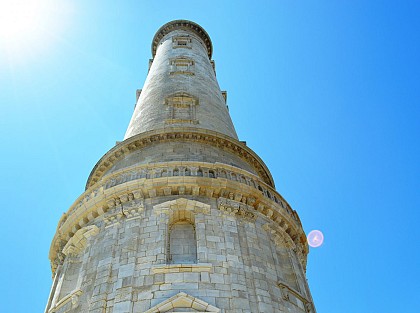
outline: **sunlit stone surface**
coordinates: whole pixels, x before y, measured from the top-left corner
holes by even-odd
[[[268,169],[260,158],[243,142],[239,141],[226,106],[226,93],[221,91],[216,79],[210,37],[200,26],[190,21],[173,21],[159,29],[153,40],[150,68],[143,90],[137,92],[138,100],[123,142],[117,144],[100,159],[89,176],[85,191],[61,218],[49,253],[53,275],[53,284],[45,313],[74,313],[231,312],[239,313],[315,312],[305,273],[308,250],[308,244],[298,215],[275,189],[274,182]]]

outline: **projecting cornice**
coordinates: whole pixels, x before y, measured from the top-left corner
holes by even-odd
[[[274,181],[266,165],[256,153],[239,141],[223,134],[208,130],[200,130],[196,128],[175,128],[171,128],[159,129],[139,134],[135,136],[131,137],[120,143],[107,152],[97,163],[93,169],[87,181],[86,188],[87,189],[99,181],[112,167],[115,163],[133,152],[153,144],[183,140],[184,141],[198,142],[211,145],[231,152],[239,156],[254,168],[259,177],[270,187],[275,188]]]
[[[168,23],[162,26],[156,33],[153,39],[152,44],[152,56],[154,57],[156,53],[157,48],[162,38],[166,35],[172,31],[178,30],[178,29],[182,30],[186,30],[192,32],[198,36],[202,40],[206,47],[209,59],[211,59],[212,55],[212,43],[210,38],[206,31],[202,27],[195,23],[187,20],[176,20]]]
[[[163,199],[168,196],[169,202],[173,200],[173,196],[186,198],[188,202],[193,197],[203,197],[216,199],[217,209],[223,215],[227,215],[253,224],[258,217],[263,219],[265,223],[263,229],[273,236],[275,243],[293,249],[296,253],[303,267],[306,268],[306,256],[309,252],[305,234],[297,214],[275,190],[261,182],[257,176],[237,168],[237,173],[231,173],[226,178],[211,176],[210,171],[214,173],[230,172],[234,167],[220,163],[214,164],[199,162],[187,162],[178,164],[174,161],[172,165],[168,163],[146,165],[126,170],[135,176],[126,177],[125,169],[113,174],[107,175],[96,184],[83,193],[63,216],[60,221],[50,249],[50,257],[53,273],[66,256],[62,253],[69,251],[75,255],[89,243],[83,241],[95,234],[91,229],[92,225],[97,225],[101,229],[118,225],[126,220],[142,218],[146,207],[145,203],[150,203],[156,199]],[[190,171],[190,177],[181,172],[175,173],[173,169],[193,169],[194,165],[196,169],[201,168],[208,170],[199,177],[197,171]],[[143,173],[149,165],[157,177],[146,178],[138,177],[137,173]],[[161,177],[160,166],[167,171],[168,176]],[[78,249],[68,250],[69,245]],[[170,172],[166,166],[173,167]],[[232,179],[241,176],[240,180]]]

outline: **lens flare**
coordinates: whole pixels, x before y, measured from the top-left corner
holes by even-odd
[[[48,51],[48,48],[52,47],[53,40],[60,38],[70,19],[69,18],[72,11],[72,1],[38,0],[0,0],[0,63],[8,62],[13,63],[26,59],[26,57],[34,57],[37,61],[38,53],[42,51]]]
[[[307,239],[309,246],[316,248],[321,246],[322,245],[324,240],[324,236],[322,232],[318,230],[313,230],[307,235]]]

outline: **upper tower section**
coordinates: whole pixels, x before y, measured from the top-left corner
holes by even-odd
[[[159,29],[153,39],[152,46],[152,59],[148,75],[143,88],[138,97],[135,109],[124,138],[127,139],[138,134],[153,130],[163,129],[171,127],[190,127],[215,131],[236,139],[238,138],[228,111],[226,103],[226,97],[222,94],[217,81],[214,67],[214,63],[211,59],[212,53],[212,44],[210,38],[204,29],[195,23],[184,20],[176,20],[166,24]]]

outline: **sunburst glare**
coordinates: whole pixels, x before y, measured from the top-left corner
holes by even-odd
[[[24,56],[37,52],[48,47],[51,41],[63,28],[68,14],[66,10],[69,3],[66,1],[36,0],[0,0],[0,51],[6,54],[8,59],[20,59]]]

